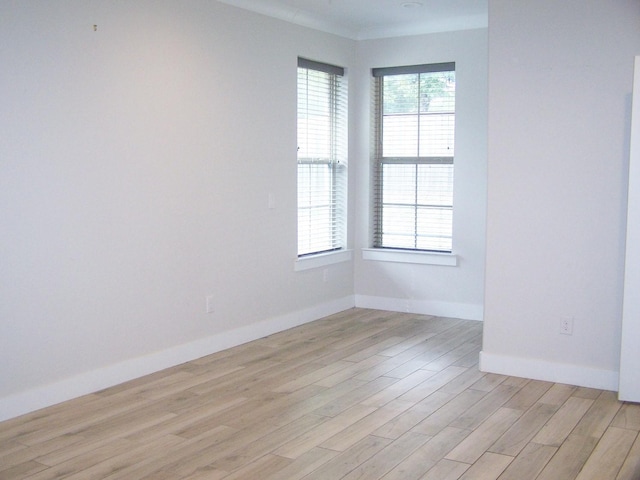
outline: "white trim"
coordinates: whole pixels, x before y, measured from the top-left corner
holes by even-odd
[[[468,304],[427,300],[408,299],[383,297],[363,295],[355,295],[355,306],[359,308],[368,308],[380,310],[393,311],[438,316],[457,318],[468,320],[473,320],[482,321],[483,317],[483,306],[476,304]]]
[[[457,255],[450,253],[442,253],[419,251],[372,248],[362,248],[362,256],[363,260],[383,261],[391,262],[419,264],[449,266],[457,266]]]
[[[348,261],[352,261],[352,250],[339,250],[337,251],[317,254],[297,258],[294,263],[294,271],[302,271],[321,267]]]
[[[640,299],[637,294],[640,284],[640,228],[637,219],[640,214],[640,56],[636,56],[635,60],[634,75],[629,169],[625,268],[624,275],[624,286],[621,345],[619,400],[640,402],[640,353],[638,349],[638,338],[640,338]]]
[[[552,362],[538,359],[516,357],[489,353],[481,351],[479,367],[481,371],[486,372],[572,385],[612,391],[617,391],[619,380],[619,372],[578,365]]]
[[[348,296],[336,300],[232,330],[140,357],[135,358],[26,391],[0,398],[0,421],[5,420],[125,382],[157,371],[177,365],[294,327],[346,310],[354,306],[354,296]]]

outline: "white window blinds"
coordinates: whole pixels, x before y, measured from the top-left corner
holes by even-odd
[[[298,256],[331,251],[344,248],[346,223],[347,139],[347,92],[343,68],[299,58],[298,63],[297,135],[298,139]]]
[[[455,63],[374,69],[375,119],[374,212],[374,247],[380,247],[448,252],[452,250],[453,172],[455,119]]]

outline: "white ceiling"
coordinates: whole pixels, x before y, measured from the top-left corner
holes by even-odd
[[[301,25],[358,40],[439,32],[487,27],[488,19],[488,0],[295,0],[218,0],[224,3]]]

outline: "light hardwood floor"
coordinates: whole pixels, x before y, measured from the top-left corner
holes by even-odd
[[[0,423],[0,479],[140,479],[377,480],[491,480],[640,480],[640,405],[617,402],[616,393],[478,372],[477,365],[483,323],[409,314],[353,309],[315,322],[11,420]]]

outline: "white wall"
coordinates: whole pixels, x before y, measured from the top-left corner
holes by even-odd
[[[634,0],[603,2],[598,0],[538,1],[491,0],[489,15],[489,135],[487,246],[484,346],[480,364],[484,370],[615,390],[617,386],[621,323],[630,112],[633,59],[640,51],[640,3]],[[560,322],[563,316],[574,318],[573,335],[559,335]]]
[[[0,259],[0,420],[353,306],[353,266],[350,262],[302,272],[292,270],[296,253],[296,78],[297,55],[350,67],[354,64],[355,42],[259,16],[208,0],[152,0],[91,2],[75,0],[45,1],[0,2]],[[214,296],[215,313],[205,314],[205,296]],[[276,209],[268,209],[268,194],[273,194]]]
[[[456,61],[456,154],[455,163],[453,249],[458,258],[458,267],[363,260],[359,251],[355,258],[356,304],[360,306],[451,316],[470,319],[482,319],[485,243],[487,103],[487,29],[474,30],[359,42],[357,50],[357,113],[359,120],[355,138],[356,143],[355,154],[358,162],[356,174],[356,247],[362,248],[371,247],[370,174],[370,112],[371,68]]]
[[[96,390],[354,306],[357,297],[361,305],[476,318],[482,315],[486,141],[486,30],[357,43],[206,0],[152,0],[89,2],[82,0],[38,1],[0,2],[0,225],[0,420]],[[418,266],[361,262],[359,248],[368,246],[368,120],[369,70],[372,66],[456,60],[459,98],[454,233],[460,267]],[[296,253],[296,64],[298,55],[347,67],[350,84],[351,136],[349,245],[357,261],[294,272]],[[205,313],[205,296],[213,296],[214,313]],[[267,208],[270,195],[276,208]]]

